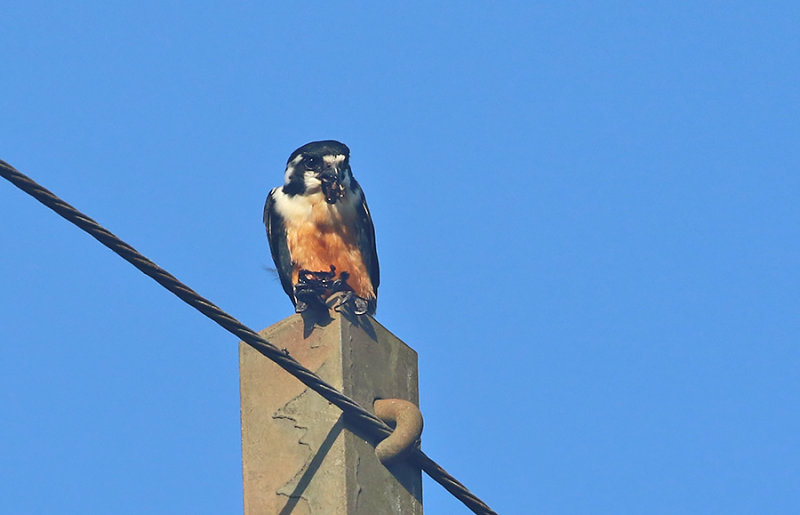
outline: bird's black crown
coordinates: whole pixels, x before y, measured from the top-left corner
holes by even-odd
[[[350,150],[346,145],[338,141],[332,140],[322,140],[308,143],[298,148],[292,153],[286,163],[290,162],[301,154],[311,155],[321,157],[327,155],[344,155],[349,158]]]

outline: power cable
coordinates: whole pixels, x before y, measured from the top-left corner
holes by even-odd
[[[0,159],[0,175],[70,222],[77,226],[185,302],[280,366],[310,388],[341,409],[348,420],[355,422],[378,441],[387,437],[393,431],[386,423],[334,388],[293,358],[183,283],[86,215],[4,161]],[[413,448],[410,453],[411,460],[477,515],[497,515],[488,506],[445,470],[418,448]]]

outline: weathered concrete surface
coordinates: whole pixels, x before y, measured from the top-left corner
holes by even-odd
[[[422,514],[420,471],[402,461],[386,469],[377,458],[372,443],[351,431],[341,416],[341,411],[249,346],[240,342],[240,369],[244,510],[246,515],[285,514],[349,515]],[[362,316],[352,320],[332,312],[333,319],[322,321],[294,315],[260,332],[263,336],[278,347],[287,349],[294,358],[370,411],[376,399],[399,398],[418,404],[417,354],[369,316]]]

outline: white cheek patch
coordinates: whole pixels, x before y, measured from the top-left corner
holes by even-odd
[[[284,184],[288,184],[292,175],[294,172],[294,165],[290,162],[287,166],[284,177]]]
[[[308,171],[304,172],[304,183],[306,191],[305,194],[311,194],[321,190],[321,181],[314,171]]]
[[[302,154],[297,156],[287,164],[284,177],[284,184],[288,184],[290,181],[290,179],[293,174],[295,170],[296,165],[302,160]]]

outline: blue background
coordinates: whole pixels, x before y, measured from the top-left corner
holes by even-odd
[[[787,513],[800,511],[800,351],[797,338],[800,327],[800,72],[800,8],[796,2],[473,2],[465,3],[249,2],[26,2],[4,2],[0,38],[0,156],[72,203],[251,327],[263,328],[293,312],[270,267],[260,210],[269,187],[279,185],[288,153],[310,140],[335,138],[351,146],[353,171],[367,193],[377,232],[382,278],[377,319],[418,351],[425,450],[500,513]],[[0,192],[0,513],[237,513],[242,509],[236,340],[78,230],[3,181]],[[466,509],[435,483],[425,480],[426,513],[466,513]]]

